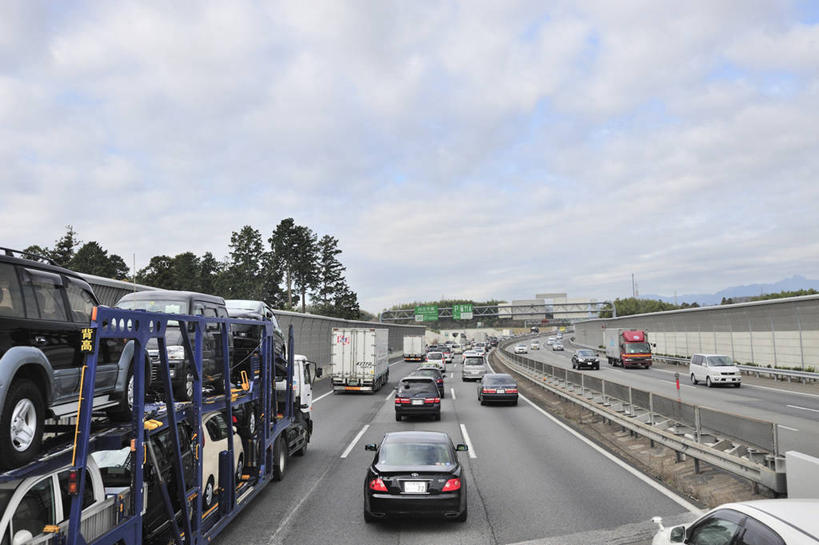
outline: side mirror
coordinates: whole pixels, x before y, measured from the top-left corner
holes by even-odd
[[[670,535],[670,541],[673,543],[683,543],[685,538],[685,526],[679,526],[672,528]]]
[[[365,448],[366,451],[376,451],[377,449],[377,445],[373,443],[369,443],[371,444],[365,444],[364,448]]]
[[[456,451],[461,452],[469,451],[468,450],[468,446],[465,444],[457,444],[456,447]]]

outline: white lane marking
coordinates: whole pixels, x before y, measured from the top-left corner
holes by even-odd
[[[703,511],[672,491],[664,487],[648,476],[629,465],[556,418],[537,405],[519,392],[519,396],[536,410],[553,422],[601,454],[633,475],[694,514],[700,515]],[[487,361],[487,364],[494,374],[495,371]]]
[[[473,444],[464,424],[460,424],[462,434],[464,441],[468,448],[468,453],[469,457],[473,459],[477,458],[477,454],[475,453]]]
[[[313,399],[313,403],[315,403],[333,393],[333,390],[330,390],[330,391],[318,397]]]
[[[394,390],[390,392],[391,393],[387,395],[389,396],[386,396],[385,401],[389,401],[392,397],[394,394],[395,396],[395,390]]]
[[[362,437],[369,427],[369,425],[364,425],[363,427],[347,447],[340,457],[343,459],[347,457],[360,439]]]
[[[803,410],[815,412],[819,413],[819,410],[811,408],[803,407],[795,405],[792,405],[788,404],[790,405],[785,405],[788,407]]]
[[[454,388],[451,388],[451,396],[453,400],[457,400]]]
[[[790,427],[785,425],[779,424],[777,424],[778,426],[778,427],[791,431],[796,432],[800,431],[798,429]]]

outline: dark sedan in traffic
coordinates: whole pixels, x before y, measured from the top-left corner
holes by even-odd
[[[599,369],[599,360],[597,354],[593,350],[587,349],[578,349],[572,357],[572,369],[580,369],[584,367],[591,369]]]
[[[426,366],[421,366],[413,371],[410,376],[424,376],[433,378],[437,384],[439,393],[441,398],[445,398],[444,374],[438,367]]]
[[[517,384],[513,377],[504,373],[493,373],[484,375],[478,388],[478,399],[482,405],[492,402],[503,402],[517,405],[518,399],[518,391]]]
[[[437,384],[432,377],[422,376],[409,376],[401,379],[396,389],[394,406],[396,421],[401,421],[404,416],[430,416],[435,420],[441,420],[441,400]]]
[[[387,433],[380,444],[365,444],[365,450],[376,451],[364,482],[364,520],[370,522],[391,515],[429,515],[462,522],[467,520],[467,499],[465,475],[457,457],[457,451],[468,451],[467,446],[463,444],[454,445],[447,434],[440,432],[408,431]]]

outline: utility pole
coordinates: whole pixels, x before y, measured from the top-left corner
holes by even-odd
[[[135,277],[136,273],[135,258],[135,253],[133,253],[132,256],[132,283],[134,286],[134,293],[136,290],[136,286]]]
[[[632,284],[632,297],[635,298],[636,298],[636,291],[635,284],[634,273],[631,274]]]

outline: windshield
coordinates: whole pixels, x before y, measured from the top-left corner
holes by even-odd
[[[418,369],[412,374],[423,376],[430,376],[434,378],[437,378],[441,376],[441,371],[434,369]]]
[[[647,343],[624,343],[625,354],[638,354],[649,353],[651,352],[650,345]]]
[[[240,310],[250,311],[258,313],[263,315],[263,305],[256,301],[248,300],[226,300],[225,305],[227,309]]]
[[[731,358],[727,356],[708,356],[707,359],[709,366],[733,366],[735,365]]]
[[[439,352],[430,352],[427,357],[428,359],[433,360],[439,360],[443,358],[443,353]]]
[[[480,366],[484,365],[484,361],[483,358],[479,357],[467,357],[466,359],[465,357],[463,364],[471,366],[472,365],[480,365]]]
[[[594,357],[595,355],[594,351],[588,350],[579,350],[577,353],[578,356],[585,357]]]
[[[436,466],[443,467],[455,465],[451,447],[444,443],[417,443],[389,442],[382,445],[378,458],[378,464],[385,466]]]

